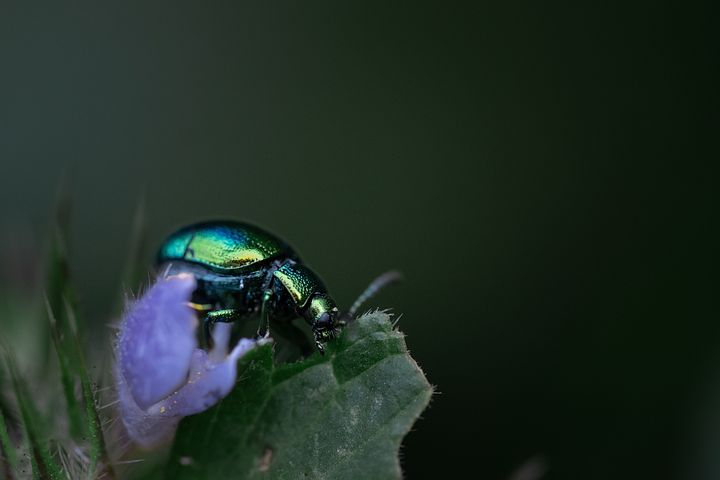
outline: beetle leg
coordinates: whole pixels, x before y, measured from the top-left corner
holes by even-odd
[[[269,327],[270,305],[273,295],[273,291],[269,289],[266,289],[263,295],[261,307],[261,317],[256,336],[258,338],[267,338],[269,335]]]
[[[238,310],[230,309],[225,309],[223,310],[217,310],[209,312],[205,317],[203,323],[205,340],[208,347],[212,349],[213,343],[212,335],[211,335],[215,322],[230,323],[238,319],[242,315]]]
[[[320,340],[316,339],[315,342],[317,350],[321,353],[320,354],[324,356],[325,352],[324,344]]]

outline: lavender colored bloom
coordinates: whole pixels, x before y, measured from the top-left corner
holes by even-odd
[[[215,340],[213,350],[208,352],[198,348],[195,330],[198,325],[197,317],[187,304],[196,285],[194,277],[190,275],[178,275],[159,279],[143,296],[128,308],[122,320],[116,350],[117,361],[115,370],[122,420],[131,438],[140,446],[150,447],[171,437],[180,419],[185,416],[201,412],[216,404],[229,393],[235,383],[237,360],[259,342],[243,338],[228,355],[231,325],[219,323],[212,334]]]

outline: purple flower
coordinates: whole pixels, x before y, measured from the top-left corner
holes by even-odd
[[[259,342],[243,338],[228,355],[231,325],[219,323],[213,332],[214,346],[210,353],[198,348],[196,334],[198,319],[187,303],[197,283],[192,275],[178,275],[159,279],[143,296],[128,308],[121,322],[116,349],[116,374],[121,416],[130,438],[143,447],[151,447],[170,438],[181,417],[204,411],[216,404],[229,393],[235,383],[237,360]]]

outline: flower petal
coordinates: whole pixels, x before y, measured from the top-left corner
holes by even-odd
[[[121,323],[117,351],[119,368],[127,388],[139,407],[144,410],[171,394],[186,382],[197,343],[195,332],[198,323],[195,314],[186,304],[197,284],[192,275],[178,275],[161,279],[151,287],[149,291],[133,304],[126,313]]]
[[[118,384],[118,391],[120,398],[120,405],[123,422],[131,439],[142,447],[149,448],[166,441],[172,436],[178,423],[182,417],[204,411],[216,404],[230,392],[236,381],[238,359],[257,345],[271,340],[262,340],[258,342],[248,339],[242,339],[225,360],[215,364],[204,350],[196,349],[194,353],[189,381],[170,396],[144,410],[136,404],[126,385],[121,378]]]
[[[213,363],[206,352],[198,349],[194,353],[189,381],[175,393],[164,400],[152,406],[147,412],[151,415],[174,416],[186,416],[202,412],[216,404],[230,392],[235,384],[237,373],[237,360],[257,345],[256,341],[244,338],[238,344],[227,358],[219,364]]]
[[[214,347],[210,353],[198,348],[195,333],[198,324],[195,313],[186,305],[196,285],[195,278],[187,274],[160,278],[126,313],[121,323],[119,338],[116,348],[118,360],[115,369],[122,420],[131,439],[142,447],[149,448],[170,439],[181,417],[201,412],[213,406],[228,394],[235,384],[237,373],[237,360],[256,345],[270,340],[241,339],[228,356],[227,352],[232,328],[230,324],[218,323],[213,331]]]

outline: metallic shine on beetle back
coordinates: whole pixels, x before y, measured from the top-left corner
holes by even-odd
[[[206,222],[185,227],[169,237],[161,246],[158,256],[158,262],[174,261],[179,260],[196,263],[220,272],[236,272],[244,268],[248,268],[257,263],[280,256],[295,256],[289,246],[271,234],[249,224],[238,222]]]
[[[316,347],[323,353],[324,343],[335,336],[337,329],[352,317],[362,303],[385,285],[399,279],[398,272],[390,272],[380,276],[369,286],[346,314],[342,315],[323,283],[314,271],[304,265],[292,248],[275,236],[251,224],[233,221],[209,221],[184,227],[166,239],[160,247],[157,258],[158,267],[166,275],[189,273],[195,276],[197,285],[190,304],[203,318],[206,342],[210,345],[212,325],[217,322],[231,322],[259,314],[260,320],[257,336],[268,336],[271,324],[274,331],[299,345],[306,355],[312,350],[303,332],[291,323],[294,318],[302,317],[311,325]]]

